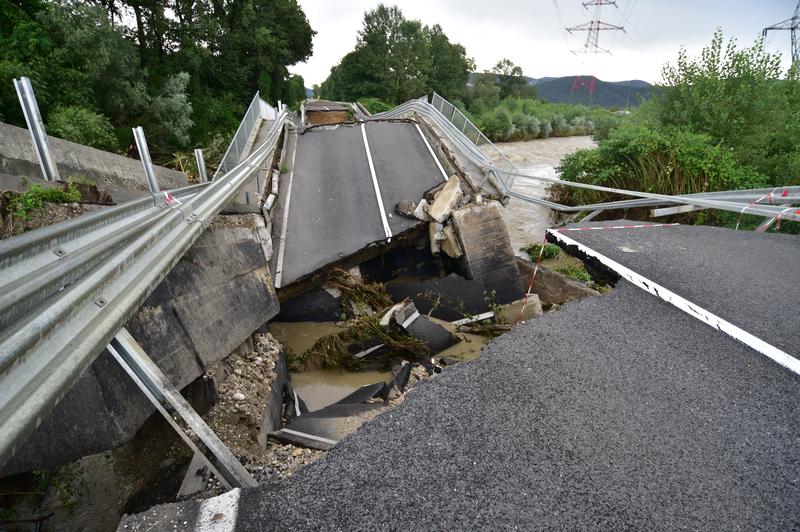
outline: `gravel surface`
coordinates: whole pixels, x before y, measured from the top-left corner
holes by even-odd
[[[796,312],[800,299],[800,285],[797,281],[800,262],[800,236],[784,234],[764,234],[713,227],[677,225],[650,228],[568,231],[563,234],[614,260],[792,355],[800,356],[800,313]],[[586,224],[611,226],[629,224],[626,220]]]
[[[479,359],[448,368],[436,378],[420,382],[398,407],[377,417],[320,459],[288,479],[241,492],[236,521],[238,530],[291,529],[595,529],[795,529],[800,527],[800,387],[796,376],[745,346],[637,288],[621,281],[613,293],[568,304],[559,310],[521,325],[489,344]],[[124,522],[130,529],[174,529],[167,516],[187,512],[187,507],[159,507]]]

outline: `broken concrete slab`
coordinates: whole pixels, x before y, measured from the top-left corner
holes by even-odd
[[[463,256],[463,252],[456,236],[453,227],[450,225],[446,225],[443,230],[444,240],[441,241],[440,245],[441,251],[453,259],[457,259]]]
[[[580,282],[548,268],[540,265],[538,269],[532,291],[539,297],[541,304],[546,305],[562,305],[568,302],[587,297],[599,295],[600,293]],[[517,258],[517,263],[523,284],[527,288],[533,275],[535,265]]]
[[[397,203],[395,207],[395,211],[399,214],[410,218],[414,218],[415,209],[417,208],[416,204],[411,201],[405,200]]]
[[[519,271],[507,230],[497,203],[489,203],[483,206],[471,204],[452,212],[453,226],[464,254],[460,261],[465,269],[465,276],[469,279],[481,280],[486,290],[496,303],[509,303],[519,299],[525,294],[519,276]]]
[[[429,231],[430,249],[432,254],[437,255],[441,250],[441,243],[445,238],[443,230],[444,226],[440,223],[433,221],[428,224]]]
[[[497,312],[496,318],[499,323],[514,324],[520,321],[527,321],[544,313],[539,298],[536,294],[531,294],[524,298],[509,304],[503,305]]]
[[[434,201],[428,210],[428,215],[437,222],[442,223],[447,219],[463,197],[464,193],[460,185],[459,179],[454,177],[448,180],[437,194]]]
[[[423,198],[420,201],[413,212],[413,216],[422,221],[429,221],[432,219],[428,213],[428,209],[431,207],[427,200]]]

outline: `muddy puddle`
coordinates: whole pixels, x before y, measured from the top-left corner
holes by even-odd
[[[290,373],[290,383],[307,405],[310,411],[318,410],[336,402],[363,386],[381,381],[388,382],[393,378],[392,371],[349,371],[338,368],[328,368],[302,371]],[[293,352],[299,354],[312,347],[319,338],[342,331],[335,322],[274,322],[270,324],[270,332],[278,341]],[[434,321],[460,337],[461,341],[436,355],[437,360],[446,357],[460,361],[472,360],[478,357],[482,348],[491,339],[482,335],[457,333],[455,327],[447,322],[433,318]]]
[[[312,370],[291,373],[290,382],[295,390],[305,402],[310,411],[315,411],[338,401],[362,386],[382,381],[386,382],[392,379],[392,372],[368,371],[353,372],[336,368]]]

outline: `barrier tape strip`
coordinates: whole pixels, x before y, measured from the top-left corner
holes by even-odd
[[[536,261],[534,270],[530,280],[528,289],[526,292],[521,309],[515,323],[520,323],[524,315],[524,311],[528,302],[528,299],[531,293],[535,283],[535,279],[540,266],[545,246],[547,243],[547,231],[545,233]]]

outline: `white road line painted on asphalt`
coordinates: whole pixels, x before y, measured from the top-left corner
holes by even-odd
[[[202,501],[199,506],[195,519],[193,530],[200,532],[231,532],[235,530],[237,521],[241,489],[236,488],[221,495]]]
[[[567,245],[576,246],[578,250],[587,255],[595,258],[633,284],[671,304],[682,311],[738,340],[793,372],[800,375],[800,360],[777,348],[735,325],[727,321],[658,284],[646,278],[608,257],[584,245],[556,230],[547,229],[547,233]]]
[[[338,442],[334,440],[294,430],[286,428],[282,428],[279,432],[282,432],[294,435],[329,444],[336,445]]]
[[[295,133],[295,143],[294,150],[292,154],[291,167],[288,178],[286,201],[284,208],[282,220],[281,234],[279,242],[280,246],[278,253],[275,276],[275,288],[281,288],[283,264],[285,254],[287,230],[292,188],[295,160],[297,149],[297,137]]]
[[[369,166],[375,192],[381,217],[382,222],[387,239],[391,242],[392,232],[389,226],[388,221],[383,204],[382,196],[376,175],[365,128],[365,123],[362,122],[361,126],[361,130]]]
[[[426,138],[418,124],[415,124],[415,126],[424,143],[432,157],[437,166],[445,181],[449,180],[449,177],[443,168],[438,158],[435,154],[427,138]]]

